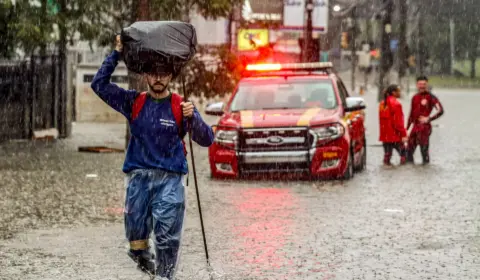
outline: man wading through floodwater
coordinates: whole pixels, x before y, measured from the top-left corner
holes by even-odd
[[[215,138],[212,129],[202,119],[199,113],[191,102],[183,102],[181,96],[168,92],[168,86],[174,75],[173,66],[163,73],[145,74],[150,91],[146,93],[140,93],[134,90],[125,90],[109,82],[119,60],[123,47],[118,35],[116,49],[106,58],[94,79],[91,86],[95,93],[105,102],[128,119],[132,135],[130,139],[123,168],[126,175],[125,229],[130,245],[129,255],[143,271],[156,275],[156,279],[173,279],[178,258],[185,211],[185,192],[183,180],[188,168],[183,138],[189,128],[195,142],[204,147],[210,146]],[[150,253],[148,240],[152,229],[155,236],[155,257]]]

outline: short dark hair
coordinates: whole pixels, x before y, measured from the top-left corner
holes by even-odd
[[[428,83],[428,78],[425,76],[421,76],[417,77],[417,82],[420,81],[427,81]]]

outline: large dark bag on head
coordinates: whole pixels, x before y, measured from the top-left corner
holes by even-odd
[[[192,24],[176,21],[145,21],[143,22],[136,22],[122,31],[121,38],[123,46],[123,58],[126,65],[129,70],[139,74],[151,74],[169,72],[173,72],[174,76],[177,76],[185,65],[193,58],[196,52],[197,39],[195,29]]]

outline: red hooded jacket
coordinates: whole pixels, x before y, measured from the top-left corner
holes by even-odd
[[[402,106],[400,102],[394,96],[389,96],[386,100],[386,105],[384,100],[382,101],[379,106],[380,135],[379,140],[382,142],[390,143],[394,143],[401,142],[403,138],[407,136],[407,132],[404,125],[404,116]]]

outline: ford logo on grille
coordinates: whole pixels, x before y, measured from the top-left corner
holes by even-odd
[[[282,137],[278,136],[270,136],[272,137],[268,137],[266,141],[268,143],[266,144],[275,145],[281,145],[284,141],[284,139]]]

